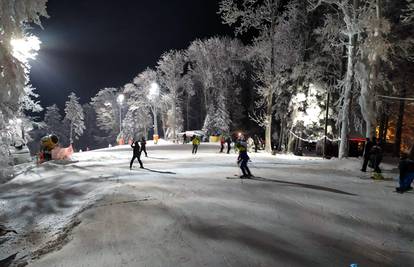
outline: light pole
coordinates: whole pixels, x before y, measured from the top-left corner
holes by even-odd
[[[159,86],[156,82],[152,82],[149,89],[148,99],[150,100],[152,108],[154,122],[154,132],[153,137],[154,143],[157,143],[158,138],[158,134],[157,115],[157,108],[158,102],[157,104],[159,93]]]
[[[120,128],[119,134],[119,138],[121,138],[122,128],[122,106],[125,96],[123,94],[119,94],[117,98],[117,102],[119,106],[119,130]]]

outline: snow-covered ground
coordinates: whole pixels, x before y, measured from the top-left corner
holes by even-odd
[[[0,259],[16,253],[17,263],[27,262],[34,267],[59,266],[270,266],[348,266],[353,263],[363,266],[414,266],[414,193],[398,194],[394,192],[396,180],[375,181],[370,178],[370,173],[359,173],[360,161],[356,159],[342,161],[284,155],[273,156],[262,153],[251,153],[251,170],[258,178],[251,180],[228,179],[239,173],[236,163],[237,154],[219,154],[218,144],[202,144],[197,155],[191,155],[191,145],[161,143],[157,145],[148,144],[148,158],[142,157],[145,169],[139,169],[138,162],[132,171],[128,170],[131,150],[128,146],[123,146],[74,154],[73,162],[50,162],[37,166],[32,166],[10,182],[0,186],[0,222],[19,232],[0,237]],[[383,166],[385,178],[395,178],[395,166]]]

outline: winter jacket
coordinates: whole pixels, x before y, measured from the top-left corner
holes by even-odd
[[[401,177],[405,175],[405,173],[414,172],[414,161],[409,159],[401,159],[399,163],[400,177],[401,175]]]
[[[139,144],[136,144],[135,146],[134,142],[132,145],[131,143],[131,148],[133,148],[133,154],[136,155],[140,155],[140,148]]]
[[[371,141],[367,141],[365,145],[364,154],[364,158],[370,158],[371,150],[374,145],[375,144]]]
[[[200,141],[198,137],[194,137],[192,141],[192,144],[195,145],[199,145],[200,143]]]

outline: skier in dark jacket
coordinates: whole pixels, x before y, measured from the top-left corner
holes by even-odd
[[[229,138],[228,136],[226,140],[227,146],[227,154],[231,153],[230,152],[231,147],[231,143],[232,141],[230,135]]]
[[[237,148],[239,152],[239,155],[237,161],[243,174],[240,178],[248,178],[252,177],[252,175],[247,165],[248,162],[250,158],[249,157],[247,153],[247,144],[245,147],[242,142],[238,142],[236,145]]]
[[[368,139],[367,137],[364,150],[363,159],[363,165],[361,170],[362,172],[366,172],[366,170],[369,160],[370,160],[371,150],[375,143],[375,139],[374,137],[372,142],[369,137]]]
[[[138,140],[137,142],[136,140],[135,143],[131,144],[131,146],[133,149],[133,156],[130,163],[130,171],[132,168],[133,163],[136,157],[140,165],[140,168],[144,168],[142,162],[140,158],[141,152],[141,151]]]
[[[145,153],[145,157],[149,157],[147,156],[146,145],[146,141],[144,137],[142,137],[140,144],[141,142],[141,152],[144,152]]]
[[[413,189],[414,188],[410,185],[413,183],[414,177],[414,159],[410,158],[408,154],[402,154],[399,164],[399,169],[400,173],[399,178],[399,184],[400,186],[396,188],[396,191],[400,193],[404,193],[405,192]]]
[[[380,170],[379,166],[382,160],[383,155],[383,151],[381,145],[379,144],[374,144],[371,149],[370,152],[370,156],[371,166],[374,170],[374,172],[379,173],[381,173],[381,168]]]

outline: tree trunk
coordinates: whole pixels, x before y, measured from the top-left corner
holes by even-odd
[[[271,92],[267,98],[267,107],[266,120],[265,139],[265,151],[270,153],[272,151],[271,144],[271,132],[272,126],[271,128],[272,122],[272,107],[273,95]]]
[[[329,89],[327,93],[326,107],[325,118],[324,135],[323,155],[324,158],[328,157],[327,156],[327,134],[328,122],[329,112],[330,98],[330,94]]]
[[[292,133],[289,133],[287,148],[287,152],[292,153],[294,152],[295,144],[295,138]]]
[[[284,138],[284,119],[282,119],[281,122],[280,127],[279,142],[278,146],[278,150],[282,150],[282,146]]]
[[[176,96],[175,94],[173,98],[172,109],[172,115],[173,119],[172,126],[172,138],[174,143],[176,140]]]
[[[393,156],[398,157],[399,157],[400,154],[401,144],[402,131],[404,118],[405,104],[405,100],[401,99],[400,102],[399,108],[398,119],[396,127],[395,143]],[[403,98],[407,97],[406,96],[406,87],[407,86],[403,85],[404,87],[400,97]]]
[[[376,132],[375,131],[377,119],[376,113],[375,90],[375,86],[377,79],[378,81],[379,65],[380,63],[378,53],[374,52],[371,57],[371,60],[368,60],[369,66],[367,66],[368,75],[369,79],[367,91],[367,94],[364,99],[364,104],[366,109],[366,113],[364,117],[366,124],[366,137],[372,138],[371,137],[375,136]],[[376,16],[379,21],[380,19],[380,0],[376,0]],[[379,28],[374,29],[374,36],[380,35]],[[361,94],[362,97],[362,91]]]
[[[266,118],[265,141],[265,151],[269,153],[271,153],[272,149],[271,144],[272,126],[273,106],[273,95],[275,83],[274,84],[275,78],[275,64],[274,60],[275,50],[274,37],[275,25],[276,21],[272,21],[271,27],[270,29],[271,31],[269,36],[271,44],[270,66],[271,78],[271,82],[269,90],[270,90],[266,100],[267,107],[266,114]],[[273,10],[273,15],[272,17],[276,19],[276,10]]]
[[[341,141],[340,144],[338,157],[341,159],[347,157],[348,151],[348,145],[349,123],[349,111],[351,99],[352,86],[353,78],[354,54],[354,36],[350,34],[349,38],[348,53],[348,59],[346,75],[345,81],[344,100],[342,111],[341,137]]]
[[[342,114],[341,135],[341,139],[338,156],[340,160],[348,156],[348,144],[349,124],[350,106],[352,94],[352,87],[354,75],[354,57],[356,41],[356,36],[354,32],[353,33],[352,21],[348,21],[347,24],[348,35],[347,60],[347,67],[345,80],[344,101],[342,109]],[[353,18],[350,18],[351,14],[346,14],[344,11],[344,16],[347,17],[347,20],[356,20],[356,11],[359,4],[359,0],[354,0],[353,3]]]
[[[155,106],[154,105],[153,110],[154,128],[154,135],[158,135],[158,131],[157,118],[157,111]]]
[[[186,129],[184,130],[189,130],[189,105],[190,99],[188,94],[187,93],[186,108]]]
[[[73,142],[73,136],[72,138],[73,132],[73,124],[71,121],[70,128],[70,144],[74,143]]]
[[[387,136],[389,125],[389,119],[388,108],[388,104],[387,107],[387,112],[386,117],[384,130],[383,137],[383,141],[385,144],[387,140]]]

